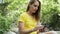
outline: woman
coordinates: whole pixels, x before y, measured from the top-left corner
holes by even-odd
[[[19,30],[20,34],[38,34],[40,29],[43,29],[43,26],[40,25],[40,15],[41,3],[39,0],[30,0],[29,5],[28,3],[27,11],[21,14],[19,20],[18,19],[19,24],[18,27],[19,25]]]

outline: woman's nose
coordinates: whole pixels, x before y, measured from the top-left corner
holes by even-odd
[[[39,8],[35,7],[35,11],[36,10]]]

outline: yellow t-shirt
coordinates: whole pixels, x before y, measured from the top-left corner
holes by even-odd
[[[27,13],[28,12],[25,12],[21,14],[18,21],[20,21],[24,22],[24,30],[28,30],[32,29],[36,26],[37,22],[36,20],[31,18]],[[33,33],[29,33],[32,34],[37,34],[37,32],[31,32]]]

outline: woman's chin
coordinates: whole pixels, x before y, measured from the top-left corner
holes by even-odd
[[[35,9],[32,13],[36,13]]]
[[[32,13],[37,13],[35,11]]]
[[[37,12],[32,12],[35,13]]]

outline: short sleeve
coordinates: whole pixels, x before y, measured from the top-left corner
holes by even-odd
[[[20,15],[18,19],[18,21],[24,22],[24,16],[22,15]]]

